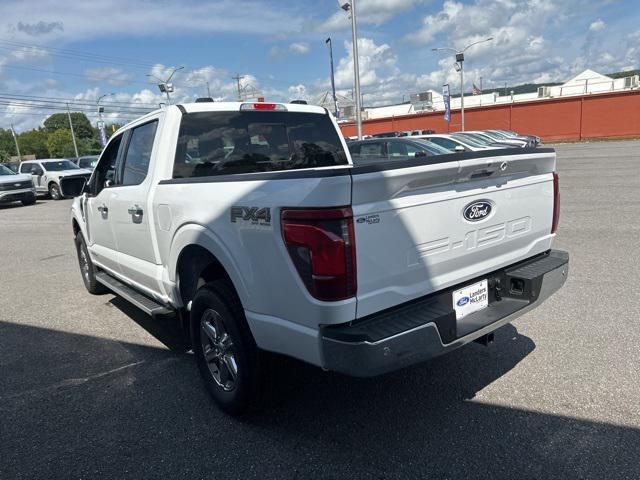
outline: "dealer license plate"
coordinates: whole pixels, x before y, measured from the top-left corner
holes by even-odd
[[[488,305],[488,282],[486,279],[477,283],[470,285],[458,290],[454,291],[452,295],[453,299],[453,306],[456,313],[456,318],[460,319],[470,314],[486,308]]]

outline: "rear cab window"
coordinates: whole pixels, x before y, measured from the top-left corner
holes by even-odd
[[[232,112],[198,112],[183,114],[181,122],[172,178],[185,178],[246,173],[269,172],[348,165],[348,160],[338,133],[329,116],[325,114],[301,112],[236,111]]]

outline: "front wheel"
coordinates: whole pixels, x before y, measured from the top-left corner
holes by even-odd
[[[97,281],[95,275],[96,269],[91,260],[85,241],[81,232],[78,232],[76,236],[75,241],[79,264],[84,285],[89,293],[96,295],[107,293],[108,289],[103,285]]]
[[[198,290],[193,300],[190,318],[193,349],[200,373],[207,389],[219,407],[226,412],[235,415],[243,413],[257,397],[259,379],[258,350],[247,323],[240,303],[228,282],[218,280],[207,284]]]
[[[52,200],[58,200],[62,199],[62,194],[61,196],[60,188],[57,184],[53,183],[52,182],[49,186],[49,194]]]

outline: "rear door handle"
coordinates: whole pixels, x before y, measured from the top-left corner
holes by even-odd
[[[129,214],[133,216],[138,217],[143,215],[143,210],[140,206],[136,205],[133,205],[135,206],[129,208],[128,211]]]

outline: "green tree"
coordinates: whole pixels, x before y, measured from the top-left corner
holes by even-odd
[[[94,137],[94,130],[85,114],[80,112],[71,112],[71,118],[76,137],[77,138],[90,138]],[[44,122],[44,128],[48,135],[58,130],[66,130],[70,128],[69,121],[67,113],[55,113],[47,118]]]
[[[18,136],[18,140],[22,155],[27,155],[34,154],[38,158],[48,158],[50,155],[47,143],[48,135],[44,129],[40,128],[41,129],[35,129],[23,132]]]
[[[75,153],[71,133],[71,131],[67,129],[58,129],[48,134],[47,139],[47,146],[49,153],[52,158],[70,158],[75,157]]]
[[[78,139],[78,147],[79,155],[96,155],[100,153],[102,149],[98,140],[94,138],[89,139]]]
[[[11,131],[8,129],[0,129],[0,151],[4,152],[4,158],[0,158],[0,161],[8,161],[9,157],[17,154],[15,147],[15,145]]]

